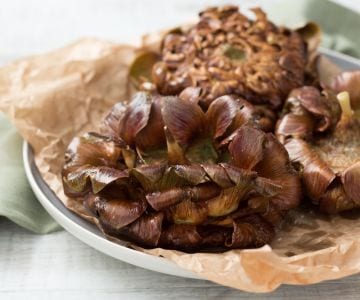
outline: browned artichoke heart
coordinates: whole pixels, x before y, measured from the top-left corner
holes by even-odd
[[[84,206],[99,220],[100,226],[107,234],[127,239],[147,247],[160,247],[189,250],[259,247],[271,241],[274,235],[274,227],[281,219],[287,210],[297,206],[301,196],[299,179],[291,167],[286,150],[271,133],[263,133],[250,103],[230,96],[223,96],[214,100],[205,112],[199,105],[201,99],[198,88],[187,88],[179,97],[169,96],[152,96],[143,92],[137,93],[128,105],[116,104],[103,123],[101,134],[89,133],[72,141],[66,153],[66,162],[62,172],[65,194],[84,202]]]
[[[358,89],[360,82],[359,72],[347,72],[338,76],[334,82],[333,90],[340,93],[336,96],[334,91],[327,90],[320,93],[315,87],[305,87],[292,91],[285,104],[283,116],[278,122],[276,132],[277,136],[285,145],[291,159],[300,171],[307,194],[315,204],[319,205],[320,210],[327,213],[334,213],[360,207],[360,120],[358,112],[351,108],[359,108],[360,100]],[[350,105],[349,93],[355,96]]]
[[[160,55],[153,52],[146,54],[142,53],[135,61],[130,72],[130,78],[139,85],[143,81],[152,81],[157,92],[163,95],[177,95],[186,87],[193,86],[202,87],[204,95],[199,103],[204,107],[208,107],[211,102],[220,96],[228,94],[232,94],[243,97],[254,104],[265,104],[273,109],[280,107],[288,94],[292,89],[303,85],[306,65],[314,60],[314,56],[319,40],[319,28],[313,23],[303,28],[298,32],[282,27],[277,27],[267,19],[263,11],[258,8],[252,10],[257,19],[251,20],[241,14],[237,6],[212,7],[200,13],[200,19],[197,24],[186,29],[172,30],[163,37]],[[157,59],[159,60],[153,67],[151,77],[146,67]],[[149,82],[145,82],[144,88],[150,88]],[[142,69],[143,73],[138,71]]]

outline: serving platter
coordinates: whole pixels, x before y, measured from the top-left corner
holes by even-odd
[[[200,279],[197,275],[188,271],[182,269],[175,264],[163,258],[154,256],[140,252],[113,242],[106,239],[101,232],[95,225],[88,222],[66,208],[42,178],[36,166],[34,159],[34,155],[30,145],[26,142],[23,143],[23,159],[26,176],[34,193],[42,205],[51,216],[67,231],[83,242],[103,253],[120,260],[146,269],[171,275],[196,279]],[[347,70],[360,69],[360,60],[326,49],[321,49],[321,53],[342,69]]]

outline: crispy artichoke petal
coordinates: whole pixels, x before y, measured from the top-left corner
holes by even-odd
[[[215,247],[221,247],[223,248],[226,242],[231,236],[231,228],[227,228],[218,226],[199,226],[197,230],[202,238],[202,246],[214,248]]]
[[[147,81],[151,81],[152,69],[153,65],[160,60],[160,58],[159,54],[152,51],[144,51],[138,54],[138,55],[132,63],[129,70],[129,78],[138,90],[139,89],[142,83]]]
[[[296,31],[300,34],[304,41],[306,42],[307,46],[308,63],[312,63],[315,59],[318,54],[317,50],[320,45],[322,33],[320,28],[319,25],[313,22],[309,22],[302,27],[297,29]]]
[[[101,124],[100,129],[102,134],[107,135],[114,137],[118,137],[119,135],[119,127],[120,121],[124,114],[126,110],[126,105],[121,102],[117,102],[112,108]]]
[[[203,183],[190,188],[191,198],[194,201],[203,201],[216,197],[221,193],[221,189],[218,185],[213,183],[207,182],[208,183]]]
[[[300,178],[291,168],[289,160],[289,156],[286,150],[272,134],[267,134],[267,138],[264,149],[263,160],[257,165],[255,169],[260,176],[271,179],[277,185],[281,186],[281,190],[277,194],[271,198],[271,202],[277,205],[278,208],[282,210],[287,210],[296,207],[299,203],[302,197],[302,191]]]
[[[208,181],[206,177],[206,173],[202,167],[198,164],[193,164],[191,165],[177,165],[173,166],[174,172],[180,177],[184,179],[190,183],[194,185],[197,185],[204,182]]]
[[[209,178],[218,185],[223,188],[228,188],[233,186],[233,184],[224,168],[220,165],[216,164],[202,164],[202,166]]]
[[[338,93],[343,91],[347,91],[350,95],[351,103],[352,108],[356,110],[360,109],[360,70],[355,70],[357,71],[349,71],[343,72],[336,76],[333,80],[331,84],[331,88],[335,90]]]
[[[171,166],[167,167],[163,175],[159,181],[153,186],[155,191],[163,191],[178,187],[183,187],[189,185],[190,183],[187,178],[191,179],[190,178],[189,174],[185,175],[177,172],[176,167],[177,166]]]
[[[233,212],[236,211],[239,205],[240,201],[245,199],[245,197],[251,188],[245,185],[239,185],[234,187],[223,190],[220,195],[215,198],[206,201],[208,212],[209,217],[217,217],[224,216]]]
[[[180,145],[184,147],[188,145],[193,137],[197,134],[201,133],[203,126],[204,114],[200,107],[196,104],[191,102],[182,100],[176,97],[165,97],[163,101],[162,114],[165,125],[168,129],[173,137]]]
[[[124,227],[138,219],[144,212],[147,206],[144,200],[131,201],[124,199],[106,199],[102,197],[92,194],[88,194],[85,201],[88,203],[88,206],[93,213],[98,216],[100,221],[103,226],[109,230],[116,232],[120,229]]]
[[[187,87],[179,94],[179,98],[184,101],[187,101],[194,104],[198,104],[199,101],[201,97],[202,91],[203,90],[199,87]]]
[[[303,138],[307,138],[311,135],[313,131],[314,123],[312,119],[308,114],[298,115],[292,113],[288,113],[281,119],[279,121],[277,125],[276,132],[277,135],[282,142],[284,142],[284,138],[289,137]]]
[[[251,127],[247,126],[242,126],[237,132],[229,146],[229,151],[231,155],[234,165],[240,168],[247,169],[251,170],[258,162],[262,160],[263,154],[263,146],[265,139],[265,134],[261,131]]]
[[[303,196],[301,183],[298,174],[289,172],[290,173],[285,173],[279,178],[276,181],[281,188],[281,189],[277,194],[270,199],[271,203],[276,205],[277,208],[284,211],[295,208],[298,206]]]
[[[260,124],[259,123],[261,119],[261,117],[265,111],[261,111],[260,106],[255,106],[249,102],[241,98],[239,98],[235,100],[238,104],[238,109],[235,117],[233,122],[230,127],[230,132],[232,132],[239,128],[243,125],[250,123],[257,123],[257,126],[258,124],[260,128],[262,128]]]
[[[249,186],[253,180],[257,177],[257,173],[255,172],[244,169],[239,168],[234,166],[230,164],[223,163],[221,164],[220,164],[224,169],[234,185]]]
[[[343,186],[337,181],[333,186],[329,187],[321,197],[319,200],[319,208],[322,212],[330,214],[335,214],[339,212],[348,210],[352,209],[356,207],[356,202],[352,201],[346,193]]]
[[[160,244],[167,247],[179,249],[194,248],[199,247],[202,243],[202,239],[197,230],[196,226],[192,225],[186,225],[174,224],[163,230],[161,237]]]
[[[311,149],[307,143],[302,140],[296,139],[292,139],[284,145],[285,146],[290,156],[290,160],[301,165],[302,172],[303,176],[303,181],[307,191],[311,198],[316,200],[323,194],[331,183],[336,177],[334,173],[324,161],[319,157],[315,151]]]
[[[176,188],[165,191],[162,192],[158,191],[146,194],[146,199],[152,208],[157,211],[162,210],[168,207],[176,204],[189,198],[191,193],[187,190],[182,188]]]
[[[186,224],[195,225],[202,224],[206,220],[208,213],[207,206],[202,203],[194,202],[189,199],[187,199],[174,206],[170,208],[170,213],[173,223],[178,224]]]
[[[69,145],[66,151],[65,156],[65,167],[64,165],[65,172],[73,170],[80,166],[86,165],[99,166],[116,166],[118,160],[121,156],[122,149],[125,145],[120,141],[115,141],[112,139],[105,136],[99,135],[95,133],[87,133],[82,136],[74,138]]]
[[[359,161],[345,170],[342,175],[341,178],[346,194],[355,202],[359,205],[360,205],[360,161]]]
[[[275,233],[273,227],[261,217],[256,215],[253,215],[236,220],[233,224],[234,228],[233,233],[231,239],[227,240],[226,246],[233,248],[238,248],[259,247],[263,246],[271,241]]]
[[[165,172],[167,166],[164,164],[155,164],[151,165],[143,165],[133,169],[129,173],[136,178],[140,183],[145,190],[150,191],[154,190],[155,188],[155,184],[160,181],[160,180]]]
[[[205,118],[207,126],[209,126],[209,132],[213,139],[221,138],[232,123],[236,115],[239,110],[239,103],[230,96],[222,96],[213,101],[210,105],[206,113]]]
[[[266,178],[270,178],[276,180],[282,178],[284,174],[289,173],[289,156],[286,150],[282,144],[277,140],[273,134],[268,133],[266,136],[266,140],[264,144],[262,160],[257,164],[254,170],[258,173],[258,175]]]
[[[122,115],[119,120],[119,135],[128,145],[133,146],[138,133],[148,124],[150,113],[151,108],[150,99],[148,94],[144,92],[138,92],[131,101]]]
[[[323,132],[334,127],[337,123],[340,118],[341,113],[340,106],[335,96],[336,95],[329,91],[324,92],[322,96],[318,89],[314,87],[310,86],[304,86],[304,87],[293,90],[289,96],[289,100],[295,98],[306,111],[315,116],[316,120],[315,127],[314,129],[319,132]]]
[[[158,245],[162,231],[162,226],[164,215],[161,211],[157,213],[154,213],[145,215],[145,214],[135,221],[121,230],[120,234],[126,236],[131,240],[142,245],[150,247],[154,247]]]
[[[137,148],[145,152],[164,148],[165,146],[166,140],[163,128],[164,124],[162,117],[161,111],[162,103],[162,98],[155,96],[152,99],[149,118],[147,123],[145,127],[140,131],[138,133],[135,140]]]
[[[77,170],[69,173],[65,176],[63,176],[63,180],[65,188],[65,194],[71,197],[75,197],[77,195],[81,195],[88,190],[89,182],[91,183],[91,189],[94,194],[98,193],[111,183],[115,181],[123,179],[127,179],[129,174],[127,170],[122,171],[117,169],[103,166],[97,167],[87,166],[85,165]]]
[[[261,195],[267,197],[272,197],[278,195],[283,189],[283,188],[282,184],[277,181],[262,177],[257,177],[254,181],[253,185],[254,185],[255,190]]]

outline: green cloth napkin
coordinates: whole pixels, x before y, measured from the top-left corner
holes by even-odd
[[[47,233],[61,228],[45,211],[32,192],[25,175],[22,159],[22,139],[16,131],[16,130],[5,117],[1,112],[0,115],[0,192],[0,215],[5,216],[17,224],[37,233]]]
[[[21,152],[22,140],[4,116],[0,114],[0,191],[0,215],[4,216],[18,224],[34,232],[41,233],[47,233],[59,229],[59,225],[49,216],[36,199],[31,190],[27,182],[23,169]],[[323,46],[329,48],[351,55],[355,57],[360,57],[360,36],[359,32],[360,24],[360,18],[358,14],[334,3],[326,0],[303,0],[301,1],[284,1],[272,6],[266,5],[265,9],[268,13],[271,20],[278,24],[290,26],[295,26],[303,23],[307,21],[315,21],[320,25],[324,33]]]

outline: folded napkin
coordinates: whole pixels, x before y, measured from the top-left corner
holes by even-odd
[[[36,233],[47,233],[61,228],[51,217],[50,217],[37,200],[32,192],[25,175],[22,159],[22,139],[16,131],[16,130],[5,117],[1,112],[0,115],[0,192],[0,215],[8,218],[14,222]]]
[[[0,191],[0,216],[4,216],[18,224],[36,233],[46,233],[60,229],[59,225],[50,217],[42,207],[33,194],[26,179],[23,168],[21,150],[22,144],[22,140],[12,125],[6,120],[5,116],[0,113]],[[327,0],[303,0],[301,1],[290,1],[276,2],[277,4],[270,7],[266,6],[270,19],[279,24],[283,24],[289,26],[294,26],[305,23],[307,21],[315,21],[320,25],[324,33],[322,46],[336,50],[356,57],[360,57],[360,36],[358,30],[360,27],[360,18],[358,14],[354,12]]]

